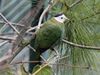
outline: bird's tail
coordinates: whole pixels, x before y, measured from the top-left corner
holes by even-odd
[[[37,53],[31,50],[30,49],[30,54],[29,61],[34,61],[31,63],[29,63],[29,72],[32,73],[33,69],[36,65],[41,64],[40,61],[41,61],[40,54]]]
[[[38,64],[40,64],[41,59],[40,56],[40,52],[34,52],[31,48],[29,51],[29,61],[33,61],[30,63],[29,64],[29,73],[32,73],[34,67]],[[34,48],[35,39],[36,38],[32,39],[30,45]]]

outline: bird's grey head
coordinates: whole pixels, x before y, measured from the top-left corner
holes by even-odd
[[[54,16],[55,20],[56,20],[61,23],[64,23],[68,18],[62,13],[60,14],[58,14]]]

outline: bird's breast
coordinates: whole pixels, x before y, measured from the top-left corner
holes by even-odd
[[[61,28],[59,26],[55,25],[51,26],[53,25],[49,25],[45,26],[38,31],[36,36],[35,43],[36,50],[37,48],[40,49],[48,49],[49,48],[56,43],[57,40],[60,40],[62,32]]]

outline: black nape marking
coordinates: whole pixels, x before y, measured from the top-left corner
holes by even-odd
[[[56,15],[53,17],[57,17],[62,15],[64,13],[60,13]]]

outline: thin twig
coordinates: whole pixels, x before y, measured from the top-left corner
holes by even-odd
[[[3,16],[4,15],[0,13],[0,15],[5,22],[15,31],[19,36],[20,34],[20,33],[8,20]]]
[[[56,58],[56,55],[54,55],[50,57],[49,55],[49,59],[48,57],[47,61],[51,61],[49,60]]]
[[[44,16],[51,8],[53,4],[52,2],[54,1],[52,0],[51,1],[48,5],[44,10],[39,19],[39,20],[36,32],[39,30],[37,29],[40,29],[42,21]]]
[[[60,53],[59,56],[55,55],[53,57],[49,57],[47,60],[50,64],[55,62],[58,61],[62,60],[62,59],[70,57],[69,56],[69,55],[61,57],[60,58]]]
[[[15,37],[11,37],[5,36],[0,36],[0,39],[3,40],[8,40],[12,41],[16,39]]]
[[[3,30],[4,31],[7,26],[5,23],[1,28],[0,26],[0,32],[1,34]]]
[[[88,69],[91,67],[89,66],[83,66],[71,65],[62,63],[59,63],[55,64],[51,64],[54,65],[59,65],[68,67],[75,68]]]
[[[69,55],[65,56],[64,56],[58,59],[61,60],[69,57]]]
[[[90,46],[82,45],[71,42],[64,39],[62,39],[63,42],[69,45],[80,48],[86,49],[99,50],[100,50],[100,47]]]
[[[77,1],[70,5],[69,7],[71,8],[83,1],[84,0],[77,0]]]
[[[60,58],[60,54],[57,49],[53,48],[51,49],[55,52],[56,56],[53,58],[59,59]],[[56,61],[58,60],[55,60],[52,62]]]
[[[16,33],[14,32],[9,33],[11,32],[7,33],[0,33],[0,36],[4,36],[11,35],[16,35]]]
[[[19,61],[9,64],[12,65],[24,63],[39,63],[37,62],[45,63],[42,61],[20,61],[18,62]]]
[[[0,41],[0,47],[1,47],[9,42],[10,41],[5,41],[1,43]]]
[[[17,23],[9,22],[9,23],[13,25],[22,27],[25,26],[25,25]],[[0,22],[0,23],[5,24],[9,24],[7,22],[1,21]]]
[[[82,21],[93,17],[100,14],[100,12],[95,12],[95,14],[93,14],[84,18],[81,19]]]
[[[36,29],[38,26],[37,25],[33,27],[32,27],[26,31],[26,33]],[[42,27],[44,25],[42,24],[39,26]]]
[[[39,72],[44,68],[50,64],[48,63],[46,63],[46,64],[42,66],[41,65],[39,69],[35,71],[32,75],[35,75]]]
[[[41,24],[44,16],[45,14],[49,9],[51,5],[48,5],[46,9],[45,9],[40,17],[39,22],[37,28],[37,30],[40,29]]]
[[[38,26],[33,26],[35,27],[32,27],[26,31],[26,33],[36,29],[37,27]]]

